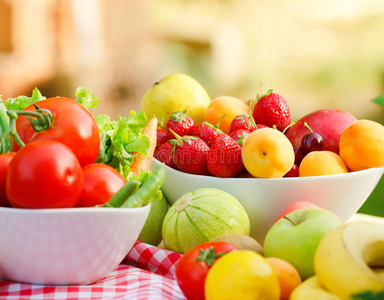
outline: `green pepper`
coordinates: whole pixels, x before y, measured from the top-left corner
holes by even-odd
[[[133,194],[136,189],[140,186],[141,182],[136,180],[130,180],[122,187],[110,198],[108,202],[101,206],[108,207],[119,207]]]
[[[166,174],[165,167],[161,167],[153,172],[152,174],[135,193],[126,200],[120,207],[124,207],[127,208],[144,206],[151,202],[156,200],[161,199],[162,195],[160,189],[165,179]]]

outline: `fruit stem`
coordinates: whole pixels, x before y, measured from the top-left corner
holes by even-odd
[[[310,126],[306,123],[308,122],[304,122],[304,127],[305,127],[309,129],[311,133],[314,133]]]
[[[249,115],[251,119],[251,121],[257,131],[258,128],[252,114],[252,110],[251,105],[252,103],[250,99],[249,101],[248,107],[249,109]]]
[[[208,266],[212,266],[213,263],[215,259],[222,256],[230,251],[229,249],[227,252],[222,252],[215,254],[214,252],[214,248],[212,245],[210,248],[206,249],[199,249],[200,255],[201,256],[196,257],[196,260],[201,261],[207,263]]]
[[[296,226],[297,224],[291,219],[286,215],[282,217],[286,219],[293,225]]]
[[[297,123],[297,121],[294,122],[288,125],[283,129],[282,133],[285,134],[288,129]]]

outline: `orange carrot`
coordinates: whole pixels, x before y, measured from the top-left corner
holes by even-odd
[[[158,118],[154,117],[150,120],[149,120],[145,128],[144,128],[142,133],[146,135],[149,139],[150,141],[150,145],[147,152],[146,156],[143,155],[139,153],[137,155],[134,159],[130,167],[134,175],[138,175],[141,169],[145,170],[147,173],[150,169],[150,165],[151,167],[152,160],[156,145],[157,139],[157,130]]]

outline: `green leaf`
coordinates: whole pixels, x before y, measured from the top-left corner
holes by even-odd
[[[31,98],[30,97],[31,102],[35,103],[35,102],[46,99],[47,98],[43,96],[39,90],[35,87],[35,89],[33,90]]]
[[[8,98],[4,103],[8,110],[21,110],[33,103],[37,102],[41,100],[45,100],[46,99],[40,92],[36,87],[32,92],[32,96],[30,97],[22,95],[15,98]]]
[[[142,134],[142,130],[146,127],[147,121],[146,114],[142,111],[137,112],[131,111],[128,117],[119,117],[117,121],[111,120],[109,116],[102,114],[95,117],[96,122],[98,126],[100,134],[100,147],[97,162],[108,164],[120,172],[124,176],[128,178],[132,176],[130,168],[134,158],[139,153],[146,154],[150,145],[148,137]]]
[[[379,292],[375,292],[367,291],[366,292],[362,292],[355,294],[352,295],[351,298],[357,300],[384,300],[384,291]]]
[[[76,97],[77,97],[76,100],[78,102],[87,109],[89,110],[91,108],[96,108],[100,100],[96,97],[97,96],[92,95],[92,91],[90,89],[86,89],[82,87],[78,87],[75,93]]]
[[[373,102],[378,104],[384,106],[384,95],[379,96],[377,97],[372,100]]]

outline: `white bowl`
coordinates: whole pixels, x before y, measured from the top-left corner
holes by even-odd
[[[84,208],[52,209],[21,209],[0,207],[0,279],[33,284],[56,285],[84,285],[92,283],[104,277],[116,267],[130,251],[138,237],[147,219],[150,209],[150,205],[137,208],[104,208],[100,207]]]
[[[180,196],[189,191],[204,187],[215,187],[228,192],[238,199],[247,212],[251,223],[251,236],[262,244],[267,232],[283,209],[294,202],[303,200],[312,202],[337,214],[343,221],[347,221],[363,204],[376,186],[384,171],[384,167],[369,169],[345,174],[307,177],[264,179],[260,178],[221,178],[210,176],[195,175],[182,172],[165,166],[167,171],[162,190],[169,203],[173,204]],[[153,169],[157,168],[164,164],[153,158]]]

